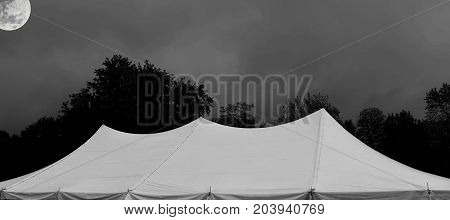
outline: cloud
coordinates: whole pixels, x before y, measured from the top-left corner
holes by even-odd
[[[397,1],[383,0],[375,1],[367,0],[317,1],[310,0],[274,1],[262,0],[240,1],[220,1],[128,0],[64,1],[32,1],[33,12],[69,29],[140,60],[149,59],[157,65],[174,73],[208,74],[242,73],[263,75],[283,72],[369,34],[438,3],[439,1],[401,0]],[[376,106],[386,111],[397,111],[405,107],[419,116],[423,114],[423,97],[428,89],[450,80],[448,56],[450,52],[449,6],[445,6],[394,29],[303,69],[299,73],[315,74],[312,89],[330,95],[332,100],[343,112],[346,117],[355,117],[363,107]],[[53,26],[35,17],[31,17],[27,24],[16,32],[0,32],[0,129],[16,133],[43,115],[56,115],[62,101],[85,85],[93,76],[92,71],[100,65],[104,58],[113,55],[112,51]]]

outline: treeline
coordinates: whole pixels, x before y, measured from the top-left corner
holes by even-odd
[[[27,127],[19,136],[0,131],[0,148],[2,156],[0,160],[0,181],[16,177],[36,170],[53,163],[73,151],[91,137],[99,127],[103,124],[118,130],[131,133],[149,133],[160,132],[175,128],[201,117],[209,115],[213,107],[213,98],[208,95],[203,85],[198,85],[185,78],[177,78],[163,70],[156,67],[147,61],[142,64],[135,64],[125,57],[116,55],[105,60],[100,68],[94,70],[95,76],[80,92],[70,95],[69,100],[62,104],[58,117],[44,117]],[[324,108],[351,133],[376,150],[400,162],[421,170],[450,178],[449,156],[450,102],[450,86],[444,83],[441,88],[431,90],[425,95],[426,107],[426,118],[421,120],[414,118],[408,111],[386,114],[376,108],[364,109],[355,124],[352,120],[345,120],[341,117],[339,109],[330,103],[328,96],[320,94],[308,94],[303,100],[299,97],[287,101],[282,107],[277,120],[261,122],[254,113],[254,105],[241,102],[221,107],[219,113],[213,121],[229,126],[250,128],[255,127],[265,127],[294,121],[318,110]],[[187,116],[177,120],[178,123],[170,124],[165,123],[141,124],[136,120],[139,116],[137,104],[140,94],[147,94],[137,84],[138,77],[143,75],[158,79],[163,83],[161,92],[151,110],[155,111],[172,108],[174,112],[187,112]],[[173,120],[173,115],[167,111],[160,111],[158,115],[152,115],[164,122]],[[190,97],[189,101],[183,100],[184,96]],[[159,121],[154,118],[149,121]]]

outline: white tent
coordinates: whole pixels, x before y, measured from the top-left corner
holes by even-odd
[[[299,120],[288,124],[268,128],[246,129],[227,127],[203,119],[199,119],[189,124],[174,130],[156,134],[128,134],[102,126],[91,139],[71,154],[57,162],[22,179],[16,183],[8,186],[2,192],[2,199],[450,199],[450,179],[428,174],[403,165],[382,155],[368,147],[350,134],[335,121],[324,109]]]

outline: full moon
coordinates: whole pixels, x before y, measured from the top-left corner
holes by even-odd
[[[29,0],[0,0],[0,29],[7,31],[11,31],[16,30],[22,27],[26,23],[30,16],[31,12],[31,5]]]

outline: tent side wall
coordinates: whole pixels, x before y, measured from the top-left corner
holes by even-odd
[[[323,192],[318,192],[314,194],[313,199],[316,200],[428,200],[434,198],[430,195],[429,195],[427,191],[381,191],[379,192],[347,192],[349,193],[341,192],[343,193],[333,192],[329,193]]]

